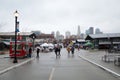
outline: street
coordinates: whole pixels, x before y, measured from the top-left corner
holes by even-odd
[[[68,55],[66,49],[63,48],[61,51],[61,56],[56,58],[54,52],[48,53],[40,53],[40,57],[38,58],[36,58],[36,54],[34,52],[34,55],[35,59],[17,68],[15,68],[1,75],[0,76],[0,80],[119,80],[119,79],[115,77],[111,74],[96,66],[82,59],[78,56],[78,54],[77,49],[74,55]]]

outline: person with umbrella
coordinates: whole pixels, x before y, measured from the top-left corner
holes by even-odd
[[[36,48],[37,56],[35,57],[39,58],[39,56],[40,48],[38,47]]]

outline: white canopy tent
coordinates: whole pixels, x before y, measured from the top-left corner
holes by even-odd
[[[44,43],[39,46],[43,47],[47,47],[50,46],[46,43]]]

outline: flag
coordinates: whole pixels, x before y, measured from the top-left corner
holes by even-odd
[[[19,29],[19,22],[17,22],[17,27],[16,32],[20,32]]]

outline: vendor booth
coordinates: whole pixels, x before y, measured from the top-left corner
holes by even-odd
[[[17,42],[16,51],[16,57],[21,58],[27,57],[28,53],[29,53],[29,49],[32,45],[32,43],[28,42],[30,43],[26,42]],[[15,42],[10,42],[10,46],[9,55],[11,58],[15,56]]]

